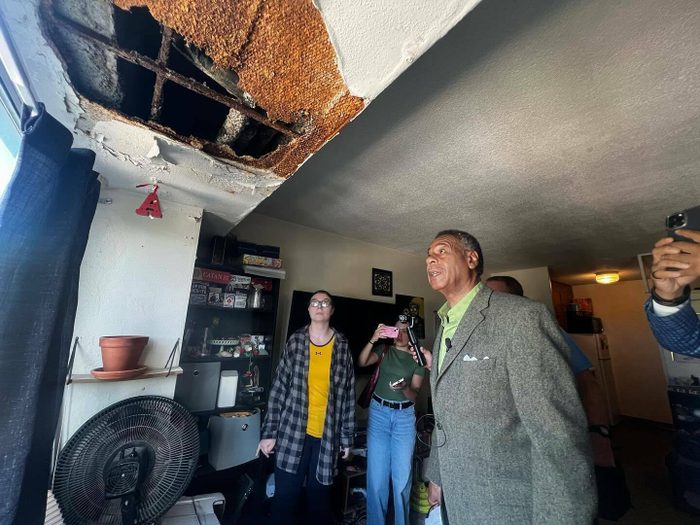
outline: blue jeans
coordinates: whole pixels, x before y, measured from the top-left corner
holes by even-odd
[[[391,478],[395,518],[394,525],[407,525],[409,521],[409,506],[411,487],[412,460],[415,442],[415,414],[414,405],[404,409],[395,409],[384,406],[373,399],[370,404],[368,434],[367,469],[367,525],[385,525],[389,493],[389,482]]]

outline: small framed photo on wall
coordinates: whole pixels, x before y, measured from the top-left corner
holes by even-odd
[[[393,296],[393,291],[392,272],[387,270],[372,268],[372,295],[385,296],[389,297]]]

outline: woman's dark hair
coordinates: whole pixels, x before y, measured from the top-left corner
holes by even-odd
[[[321,293],[325,294],[329,298],[331,306],[333,307],[334,305],[334,299],[332,295],[327,291],[322,289],[313,292],[311,297],[319,293]]]

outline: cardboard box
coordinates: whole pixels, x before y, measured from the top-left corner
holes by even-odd
[[[234,289],[247,290],[251,283],[251,277],[249,276],[232,274],[230,280],[229,286]]]
[[[223,302],[223,292],[222,288],[218,287],[212,287],[210,286],[208,290],[208,304],[215,306],[222,306]]]
[[[235,294],[233,293],[224,293],[223,296],[223,307],[226,308],[234,308],[235,300]]]
[[[205,282],[199,281],[193,281],[191,285],[190,302],[192,304],[198,304],[200,305],[207,304],[208,298],[208,286]]]
[[[235,292],[234,295],[234,308],[246,308],[247,304],[247,293],[239,292]]]
[[[271,268],[282,268],[282,260],[277,258],[265,257],[256,255],[246,254],[241,255],[241,264],[259,266]]]

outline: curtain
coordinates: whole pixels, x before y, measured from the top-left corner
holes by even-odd
[[[50,472],[51,451],[60,409],[77,303],[79,272],[99,194],[97,175],[92,169],[96,157],[91,150],[72,148],[72,133],[47,113],[40,103],[37,116],[23,119],[21,144],[15,169],[0,206],[0,402],[3,408],[0,422],[0,525],[43,523]]]

